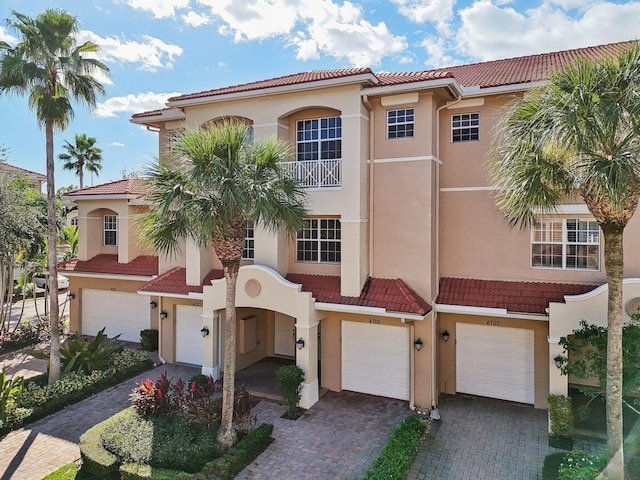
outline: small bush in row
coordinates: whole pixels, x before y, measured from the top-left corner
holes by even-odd
[[[22,324],[14,331],[5,333],[0,335],[0,354],[3,354],[15,351],[25,347],[32,346],[50,339],[50,329],[47,323],[40,322],[26,323]]]
[[[140,332],[140,343],[141,349],[147,351],[152,352],[158,350],[159,340],[159,331],[154,329],[145,329]]]
[[[408,417],[404,420],[396,427],[387,441],[382,451],[371,467],[360,480],[375,480],[379,479],[400,480],[404,478],[411,465],[417,450],[423,439],[428,427],[425,421],[417,415],[413,415]]]
[[[579,450],[575,450],[570,452],[558,452],[550,454],[545,457],[543,469],[543,480],[593,480],[599,475],[606,466],[606,458],[604,454],[595,455],[591,455]]]

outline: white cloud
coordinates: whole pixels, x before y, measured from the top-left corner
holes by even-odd
[[[103,118],[116,117],[118,113],[126,113],[130,114],[164,108],[168,98],[180,95],[178,92],[166,93],[161,93],[147,92],[145,93],[131,94],[124,96],[108,98],[105,102],[97,104],[96,109],[93,113],[94,116]]]
[[[218,16],[223,23],[219,29],[220,34],[233,36],[236,42],[247,40],[260,40],[273,37],[282,37],[297,50],[297,58],[301,60],[317,59],[322,53],[339,59],[346,58],[353,66],[378,65],[384,56],[397,54],[408,48],[405,36],[394,36],[383,21],[374,26],[363,18],[361,8],[348,1],[339,4],[332,0],[254,0],[250,2],[239,2],[231,0],[197,0],[201,4],[210,7],[212,14]]]
[[[122,143],[114,141],[115,142],[110,142],[107,144],[108,146],[119,147],[124,147],[125,145],[126,144]]]
[[[189,0],[127,0],[128,5],[135,9],[140,9],[152,13],[155,18],[165,18],[174,16],[176,10],[186,8],[189,4]]]
[[[18,43],[18,39],[9,34],[7,29],[5,28],[7,27],[0,26],[0,41],[3,41],[15,46],[16,43]]]
[[[182,20],[186,23],[194,27],[197,27],[208,24],[210,20],[208,16],[204,14],[199,14],[193,11],[189,11],[186,15],[181,15]]]
[[[227,64],[226,63],[221,61],[222,62],[218,62],[217,66],[220,68],[222,68],[226,67]]]
[[[428,36],[420,44],[425,50],[428,56],[425,64],[431,68],[439,68],[453,65],[455,62],[454,58],[448,53],[449,48],[445,41],[442,37]]]
[[[571,0],[547,2],[535,8],[520,12],[509,6],[500,7],[487,0],[480,0],[460,12],[461,24],[456,37],[458,52],[483,60],[488,60],[582,47],[640,38],[640,2],[630,2],[623,4],[601,1],[591,2],[577,13],[569,14],[562,8],[577,5],[579,2]]]
[[[160,68],[173,68],[173,59],[182,54],[183,49],[176,45],[168,44],[157,38],[146,35],[141,36],[142,42],[121,39],[117,37],[102,37],[90,31],[80,31],[79,41],[90,41],[97,44],[101,47],[101,53],[100,57],[105,61],[113,61],[127,63],[135,63],[140,64],[140,69],[153,72]]]
[[[456,0],[392,0],[398,7],[398,12],[413,22],[418,23],[423,23],[427,22],[435,24],[439,32],[448,33],[448,23],[453,19],[453,7]]]

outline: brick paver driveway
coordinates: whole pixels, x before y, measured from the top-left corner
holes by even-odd
[[[432,422],[432,429],[421,447],[406,480],[473,480],[477,479],[498,480],[535,480],[540,478],[544,459],[547,454],[558,450],[548,447],[547,420],[547,411],[510,402],[458,394],[454,396],[441,396],[439,404],[440,422]],[[593,442],[577,442],[575,447],[589,451],[596,450]]]
[[[261,402],[253,411],[258,414],[259,422],[273,423],[275,441],[252,463],[237,476],[235,480],[283,480],[287,479],[310,480],[357,479],[364,473],[380,452],[393,428],[410,413],[406,402],[347,392],[328,392],[298,420],[293,421],[280,418],[287,408],[271,402]]]

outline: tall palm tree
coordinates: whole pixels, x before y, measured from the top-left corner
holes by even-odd
[[[289,148],[283,142],[273,139],[258,143],[249,142],[249,129],[244,125],[228,119],[205,130],[187,131],[174,140],[170,150],[172,160],[151,165],[148,170],[148,198],[151,204],[150,210],[141,220],[141,233],[157,251],[172,254],[182,249],[188,239],[202,246],[211,245],[223,266],[226,283],[226,306],[224,336],[224,363],[223,408],[218,443],[225,448],[235,443],[236,435],[233,426],[234,379],[236,360],[236,315],[235,302],[237,277],[245,241],[245,224],[250,221],[274,231],[283,229],[292,234],[302,228],[306,212],[306,195],[297,182],[286,173],[280,162],[289,155]]]
[[[64,161],[63,168],[65,170],[74,171],[78,177],[80,189],[83,189],[83,182],[84,170],[93,174],[98,175],[102,168],[102,150],[95,145],[97,141],[95,137],[88,137],[84,134],[75,134],[75,145],[67,141],[63,148],[68,152],[57,155],[59,159]]]
[[[630,49],[620,52],[617,58],[605,58],[598,62],[585,60],[552,75],[546,87],[530,92],[508,109],[497,126],[494,154],[490,161],[493,184],[499,188],[498,202],[511,226],[527,227],[537,222],[536,212],[552,213],[562,200],[574,195],[580,195],[604,234],[604,260],[608,284],[608,338],[606,388],[608,455],[612,472],[610,478],[623,478],[622,391],[622,325],[623,231],[636,210],[640,196],[640,47],[635,43]]]
[[[45,129],[46,148],[48,243],[50,247],[47,260],[49,289],[50,293],[51,356],[49,376],[50,384],[60,377],[59,335],[57,294],[58,290],[55,244],[57,240],[54,174],[54,130],[65,130],[74,116],[71,100],[95,107],[97,93],[104,94],[104,88],[92,75],[96,73],[107,74],[108,68],[94,57],[100,47],[90,42],[77,44],[78,20],[65,11],[49,9],[34,18],[12,11],[13,18],[7,19],[7,25],[20,36],[21,41],[14,46],[0,41],[0,93],[5,93],[28,96],[29,108],[35,112],[38,123]]]

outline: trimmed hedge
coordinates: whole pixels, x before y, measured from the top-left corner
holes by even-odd
[[[40,376],[25,384],[24,390],[14,396],[15,408],[10,412],[6,424],[0,425],[0,436],[58,411],[69,405],[76,403],[96,393],[119,383],[153,367],[153,363],[145,352],[130,350],[122,350],[111,358],[109,367],[105,370],[95,370],[89,375],[79,372],[65,374],[59,381],[51,385],[41,385],[44,377]]]
[[[119,413],[109,419],[91,428],[80,437],[80,450],[83,463],[82,470],[100,480],[122,479],[131,480],[229,480],[235,477],[241,470],[255,459],[274,440],[271,436],[274,425],[264,424],[248,434],[222,456],[207,463],[199,473],[188,473],[136,464],[127,464],[119,465],[116,456],[112,454],[103,448],[101,436],[105,428],[119,421]]]
[[[146,351],[153,352],[158,350],[159,342],[159,331],[155,329],[145,329],[140,332],[140,341],[141,349]]]
[[[404,479],[410,467],[419,446],[422,442],[428,428],[426,421],[422,419],[419,415],[411,415],[404,420],[396,427],[387,441],[381,453],[361,479],[362,480],[377,480],[381,479],[396,480]]]

